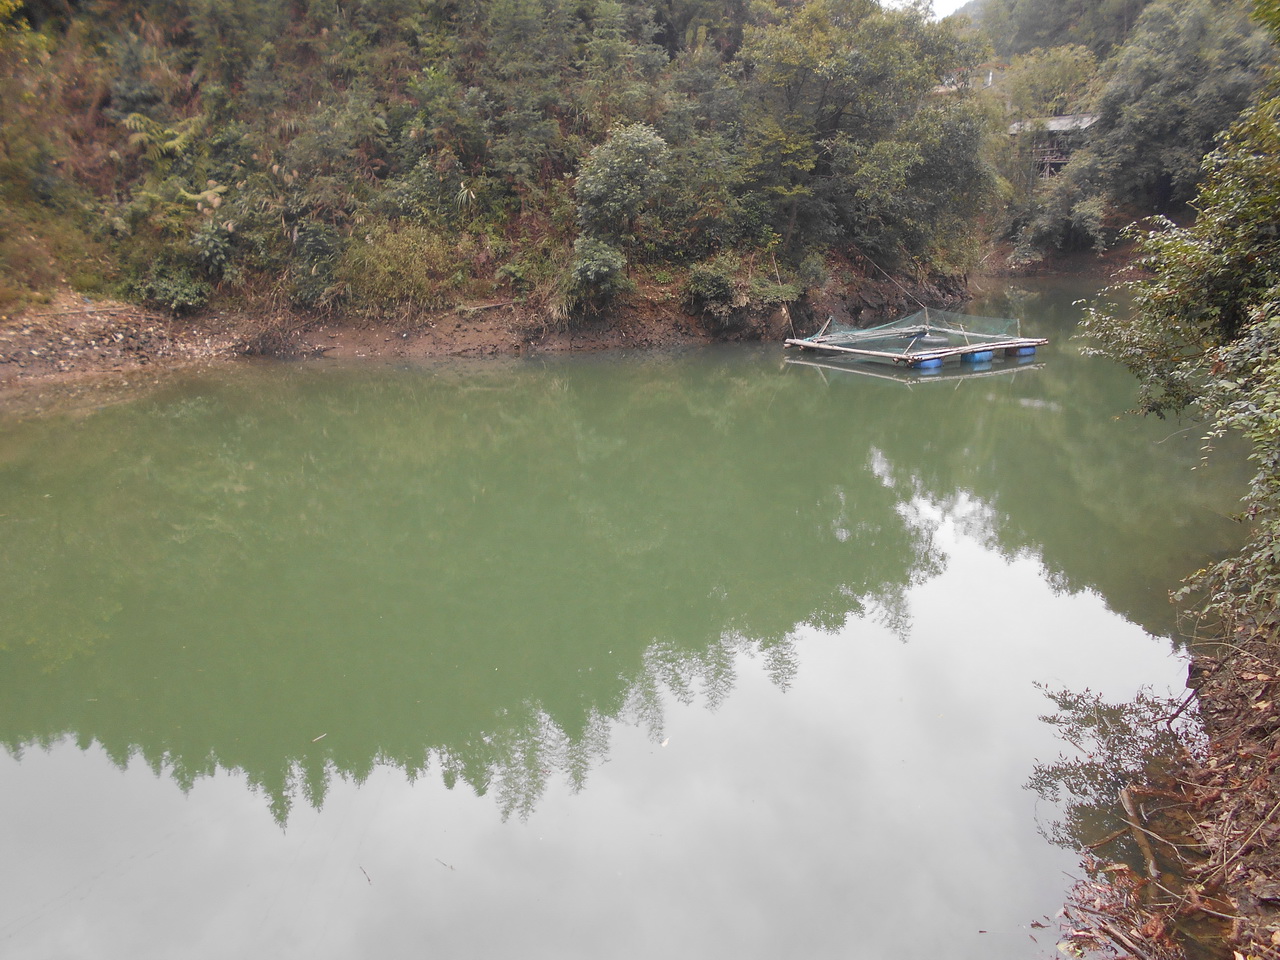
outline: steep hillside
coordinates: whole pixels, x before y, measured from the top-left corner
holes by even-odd
[[[982,47],[915,11],[883,8],[871,0],[750,5],[731,0],[649,4],[611,0],[357,0],[91,0],[57,3],[0,1],[0,311],[37,301],[62,283],[90,297],[110,294],[177,312],[236,307],[403,314],[498,299],[529,304],[559,327],[583,322],[649,282],[667,290],[674,279],[693,313],[735,322],[737,304],[787,304],[823,282],[829,252],[860,253],[907,274],[959,273],[975,259],[972,226],[994,197],[995,181],[982,154],[989,120],[964,88],[935,92],[979,61]]]

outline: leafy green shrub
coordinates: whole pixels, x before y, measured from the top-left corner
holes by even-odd
[[[525,262],[519,258],[502,265],[496,270],[495,275],[496,280],[508,282],[515,292],[526,292],[531,286]]]
[[[216,280],[223,276],[230,265],[233,252],[233,235],[226,222],[220,223],[211,218],[202,221],[193,233],[190,240],[197,261],[204,270],[207,276]]]
[[[720,256],[707,263],[695,265],[690,271],[685,292],[688,303],[695,312],[724,318],[736,306],[741,306],[735,284],[735,275],[739,265],[735,258]]]
[[[208,282],[199,277],[191,265],[183,262],[160,262],[153,265],[145,277],[133,284],[131,292],[146,302],[180,313],[200,308],[207,303],[213,289]]]
[[[751,281],[750,288],[751,300],[764,305],[775,306],[793,302],[799,299],[802,291],[798,285],[794,283],[775,282],[762,277],[756,277]]]
[[[1108,225],[1109,204],[1101,197],[1094,196],[1080,201],[1073,205],[1071,212],[1071,226],[1076,233],[1091,239],[1094,250],[1099,253],[1103,253],[1113,241],[1117,232]]]
[[[774,302],[774,284],[758,280],[748,280],[742,276],[743,265],[739,257],[731,253],[722,253],[711,260],[692,267],[685,290],[687,301],[693,311],[700,314],[707,325],[716,332],[725,332],[742,328],[746,324],[749,314],[747,309],[754,300],[760,300],[763,295],[767,302]],[[798,292],[785,299],[794,299]]]
[[[824,257],[817,253],[811,253],[804,258],[797,269],[797,278],[800,285],[805,288],[811,289],[823,286],[829,280],[829,275]]]
[[[599,311],[614,297],[631,289],[633,285],[626,273],[627,261],[621,251],[607,243],[594,237],[582,236],[574,242],[575,259],[570,269],[564,294],[564,307],[570,311],[585,310],[591,312]]]

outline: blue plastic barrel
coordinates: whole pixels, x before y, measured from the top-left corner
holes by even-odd
[[[983,363],[991,361],[994,355],[994,351],[987,350],[969,353],[962,355],[962,361],[969,363]]]
[[[913,369],[924,370],[936,370],[942,366],[943,360],[940,358],[928,358],[916,361],[912,365]]]
[[[1033,345],[1027,346],[1010,347],[1005,350],[1006,356],[1015,357],[1024,357],[1036,355],[1036,347]]]

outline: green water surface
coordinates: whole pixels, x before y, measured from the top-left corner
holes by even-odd
[[[1072,343],[1078,288],[1046,285],[981,305],[979,312],[1022,315],[1025,333],[1053,338],[1033,363],[960,379],[893,380],[787,362],[779,345],[402,368],[315,363],[245,366],[177,378],[132,403],[0,426],[0,850],[0,955],[32,957],[1015,957],[1053,954],[1053,939],[1028,924],[1057,909],[1073,860],[1038,837],[1046,812],[1023,787],[1035,760],[1056,753],[1036,681],[1114,691],[1181,682],[1168,591],[1186,574],[1240,541],[1229,515],[1244,487],[1238,461],[1201,467],[1198,429],[1122,417],[1135,392],[1125,373]]]

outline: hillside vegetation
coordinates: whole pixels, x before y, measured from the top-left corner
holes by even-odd
[[[1249,21],[1245,0],[1120,0],[1105,3],[983,0],[964,16],[935,21],[926,2],[891,8],[871,0],[663,0],[49,0],[0,0],[0,311],[20,309],[64,287],[183,312],[213,306],[405,314],[466,303],[521,301],[563,327],[641,289],[679,289],[685,309],[714,331],[742,323],[743,307],[787,304],[824,283],[833,261],[915,277],[964,276],[1003,238],[1028,262],[1054,249],[1105,248],[1133,218],[1182,210],[1200,179],[1200,159],[1250,99],[1273,55],[1268,36]],[[1099,116],[1058,176],[1040,177],[1034,136],[1009,136],[1011,122],[1089,110]]]
[[[783,303],[822,278],[824,252],[834,248],[864,250],[882,264],[924,273],[961,271],[972,256],[970,229],[997,191],[982,148],[988,128],[980,102],[962,89],[942,96],[935,88],[964,77],[981,58],[982,46],[915,8],[889,11],[871,0],[788,4],[677,0],[658,6],[614,0],[100,0],[25,3],[0,0],[0,219],[0,302],[12,305],[47,287],[61,268],[81,291],[111,291],[182,312],[216,299],[317,308],[430,307],[495,296],[530,298],[564,321],[600,308],[646,273],[680,271],[696,309],[711,311],[745,297]]]
[[[998,97],[1024,132],[1008,139],[1004,153],[995,155],[1007,189],[1005,211],[993,232],[1014,246],[1014,263],[1032,263],[1055,251],[1103,250],[1119,241],[1124,227],[1153,213],[1185,219],[1201,177],[1201,160],[1254,96],[1275,59],[1271,37],[1251,19],[1252,4],[1230,0],[1072,0],[978,0],[966,8],[999,57],[994,63]],[[1090,125],[1052,138],[1043,127],[1063,115],[1079,117]],[[1058,148],[1059,161],[1046,164],[1048,147]]]

